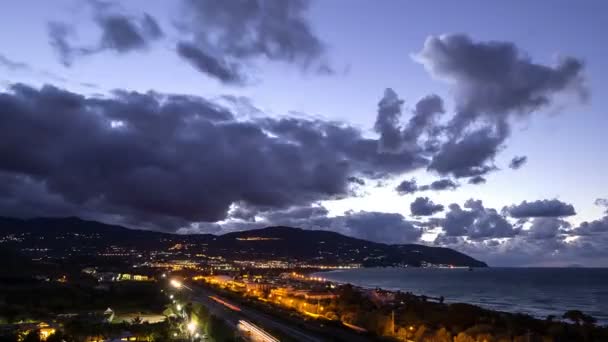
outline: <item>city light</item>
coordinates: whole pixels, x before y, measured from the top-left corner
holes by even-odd
[[[171,286],[172,286],[177,289],[181,289],[183,286],[183,284],[179,281],[175,279],[172,279],[170,282]]]
[[[192,334],[196,330],[197,324],[194,322],[192,321],[188,323],[187,327],[188,331]]]
[[[182,308],[180,304],[176,304],[176,307],[178,311],[181,311]]]

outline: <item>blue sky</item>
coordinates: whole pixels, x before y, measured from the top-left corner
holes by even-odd
[[[512,120],[512,133],[501,147],[493,163],[500,169],[484,176],[488,183],[473,186],[461,180],[462,186],[456,190],[423,193],[438,204],[463,203],[470,198],[481,199],[486,207],[498,209],[525,201],[557,199],[575,206],[577,214],[567,219],[574,226],[603,217],[604,208],[594,204],[595,199],[608,197],[605,175],[608,165],[604,146],[607,118],[608,45],[603,44],[601,34],[608,30],[608,4],[603,1],[492,1],[423,1],[312,1],[305,17],[313,32],[326,47],[325,56],[335,71],[332,75],[321,75],[294,67],[293,63],[256,56],[246,61],[248,74],[254,81],[244,86],[226,85],[207,75],[198,72],[175,53],[175,44],[185,36],[175,25],[184,14],[184,7],[177,2],[132,1],[119,4],[119,12],[135,16],[145,11],[156,19],[165,33],[164,38],[151,42],[148,48],[123,54],[108,50],[77,58],[69,68],[59,62],[57,53],[49,43],[48,22],[68,23],[77,33],[72,43],[79,46],[92,46],[101,32],[91,18],[94,11],[87,2],[63,0],[54,2],[26,0],[7,5],[0,15],[4,28],[0,33],[0,56],[28,67],[11,67],[0,64],[0,79],[5,87],[20,82],[36,87],[48,83],[79,94],[109,96],[112,89],[196,95],[215,100],[224,95],[234,95],[246,98],[267,116],[279,118],[301,115],[344,122],[363,131],[364,136],[377,137],[373,129],[379,102],[386,88],[391,88],[404,100],[402,121],[406,122],[417,101],[432,92],[443,98],[448,116],[455,112],[457,92],[452,84],[435,78],[412,56],[422,50],[427,37],[463,33],[476,42],[500,41],[512,43],[534,63],[551,66],[565,55],[584,61],[584,78],[591,95],[584,104],[571,96],[557,94],[552,103],[529,116]],[[401,181],[415,177],[419,184],[429,183],[441,176],[421,168],[384,179],[384,187],[370,186],[375,182],[366,182],[363,196],[337,199],[319,198],[312,202],[327,208],[330,216],[339,216],[350,210],[395,213],[410,217],[409,203],[422,194],[399,195],[394,189]],[[527,163],[519,170],[511,170],[508,165],[513,156],[527,156]],[[425,231],[422,239],[431,242],[438,231]]]

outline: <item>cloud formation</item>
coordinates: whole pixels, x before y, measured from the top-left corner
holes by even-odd
[[[199,71],[209,75],[218,79],[223,83],[240,85],[245,83],[246,76],[242,75],[238,64],[233,63],[229,63],[219,58],[209,55],[200,49],[193,45],[185,42],[179,42],[177,45],[177,54],[194,66]]]
[[[420,191],[426,191],[430,190],[434,191],[453,190],[457,189],[460,185],[452,180],[447,178],[434,181],[429,184],[422,185],[418,186],[416,179],[404,180],[397,186],[395,190],[401,195],[411,194]]]
[[[151,43],[164,37],[164,33],[157,21],[147,13],[137,16],[132,16],[122,13],[118,7],[111,3],[90,1],[95,23],[101,32],[98,42],[92,45],[76,45],[73,40],[77,30],[70,24],[59,22],[50,22],[47,27],[50,43],[58,55],[61,63],[65,66],[71,66],[76,58],[91,55],[105,51],[112,51],[120,54],[148,49]]]
[[[305,0],[254,0],[250,1],[192,0],[184,0],[183,5],[183,14],[177,21],[184,37],[180,44],[188,44],[207,56],[218,56],[229,64],[243,64],[259,58],[296,65],[303,69],[323,74],[332,73],[332,69],[327,61],[325,45],[313,31],[306,17],[306,13],[309,7],[309,2]],[[218,76],[202,69],[196,68],[209,76]]]
[[[433,221],[437,226],[441,227],[442,231],[437,238],[437,242],[445,241],[457,237],[465,237],[472,240],[483,240],[497,238],[506,238],[513,237],[519,233],[519,228],[513,226],[507,219],[507,218],[494,209],[484,207],[482,201],[470,199],[464,205],[464,209],[455,203],[448,206],[449,211],[446,213],[445,218]]]
[[[374,127],[375,131],[380,134],[380,144],[379,148],[384,151],[393,152],[401,149],[403,140],[399,121],[402,115],[401,110],[404,101],[400,99],[394,90],[387,88],[383,97],[378,104],[378,113]]]
[[[527,161],[527,156],[515,156],[510,162],[508,167],[515,170],[521,168]]]
[[[469,184],[472,184],[477,185],[486,183],[486,179],[484,177],[477,175],[478,176],[471,177],[468,181]]]
[[[444,210],[444,206],[440,204],[436,204],[431,201],[428,197],[417,197],[410,205],[410,211],[413,216],[430,216],[435,214]]]
[[[579,60],[571,57],[562,58],[554,67],[535,63],[513,44],[506,42],[477,42],[465,35],[454,35],[432,36],[427,39],[422,50],[414,55],[414,59],[422,64],[435,77],[449,82],[455,91],[456,113],[447,124],[446,129],[448,139],[442,144],[438,153],[434,157],[428,168],[441,174],[451,174],[457,177],[470,177],[484,174],[495,169],[493,162],[498,151],[503,148],[505,140],[511,133],[509,118],[513,116],[523,117],[550,105],[557,94],[567,91],[574,91],[584,100],[587,95],[582,73],[584,64]]]
[[[70,208],[65,213],[75,214],[93,211],[111,214],[122,223],[171,230],[179,226],[201,221],[216,221],[224,219],[233,204],[243,203],[259,210],[309,204],[324,199],[342,198],[349,195],[355,177],[377,177],[400,174],[424,166],[424,159],[410,152],[386,153],[378,151],[379,140],[364,137],[360,131],[345,124],[318,120],[261,117],[254,120],[239,120],[228,109],[201,97],[119,91],[108,97],[88,97],[50,86],[38,89],[15,83],[8,92],[0,93],[0,126],[3,143],[0,149],[0,170],[12,183],[11,205],[0,209],[6,215],[28,197],[21,193],[29,188],[41,193],[39,199],[55,199],[62,205],[21,206],[32,209],[30,216],[56,215],[58,211],[46,212],[44,208]]]
[[[556,199],[550,200],[539,200],[531,202],[524,201],[518,205],[513,205],[504,209],[511,217],[518,218],[541,217],[559,217],[577,215],[573,205],[565,203]]]

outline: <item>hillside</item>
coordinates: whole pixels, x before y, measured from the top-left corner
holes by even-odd
[[[165,251],[176,244],[186,245],[188,255],[199,253],[222,256],[231,260],[275,259],[323,264],[357,263],[367,266],[394,266],[399,265],[420,266],[423,262],[459,266],[486,267],[487,265],[464,254],[448,248],[432,247],[417,244],[393,245],[372,242],[342,235],[334,232],[286,227],[270,227],[221,235],[202,234],[198,235],[181,235],[142,230],[138,230],[70,217],[72,218],[43,218],[24,220],[9,218],[0,218],[0,241],[13,249],[44,251],[45,255],[95,255],[103,251],[114,250],[127,251],[131,253],[142,251]]]

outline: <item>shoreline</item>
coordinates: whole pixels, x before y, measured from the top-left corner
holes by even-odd
[[[374,270],[399,271],[414,270],[419,271],[425,269],[437,270],[442,268],[412,268],[390,267],[365,267],[355,270],[322,270],[309,273],[311,276],[322,277],[328,282],[338,285],[344,285],[348,284],[363,291],[378,290],[394,293],[407,293],[420,298],[433,299],[444,297],[444,304],[465,304],[477,306],[483,309],[502,313],[527,315],[536,319],[545,320],[549,316],[556,316],[559,318],[565,312],[572,309],[572,307],[550,308],[534,307],[535,302],[526,302],[526,299],[522,299],[522,302],[516,302],[504,303],[487,301],[482,297],[477,300],[462,300],[449,295],[433,293],[413,292],[420,289],[409,289],[402,286],[378,286],[367,284],[361,284],[366,281],[343,280],[331,279],[328,274],[336,273],[340,274],[345,273],[352,273],[363,270]],[[598,326],[604,326],[608,327],[608,312],[600,311],[597,320]],[[495,269],[539,269],[538,267],[516,268],[506,267],[494,268]],[[598,315],[596,310],[587,310],[580,308],[580,310],[591,314]],[[574,269],[579,270],[580,268],[559,267],[561,268],[542,268],[545,269]],[[498,307],[507,305],[513,309],[502,309]],[[607,269],[605,268],[591,268],[594,269]],[[511,303],[517,303],[515,306]]]

